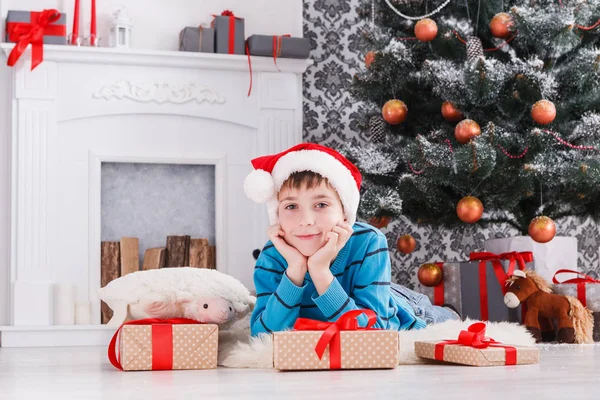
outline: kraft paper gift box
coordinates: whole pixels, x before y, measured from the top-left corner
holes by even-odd
[[[592,313],[594,318],[593,341],[600,341],[600,281],[574,270],[561,269],[556,272],[552,279],[554,285],[551,286],[553,291],[558,294],[571,296],[579,299],[584,306],[588,308]],[[565,273],[574,274],[578,277],[560,282],[557,277],[561,274],[566,274]]]
[[[227,15],[225,11],[223,15],[215,16],[211,26],[215,29],[215,53],[234,54],[246,54],[245,31],[245,24],[244,19],[234,16],[233,13]]]
[[[11,38],[11,32],[20,24],[32,24],[32,26],[36,24],[42,16],[42,12],[21,11],[9,10],[6,19],[6,42],[15,42],[17,41],[15,37]],[[47,25],[44,29],[43,44],[67,45],[66,22],[67,18],[65,13],[59,13],[60,15],[56,20]]]
[[[160,320],[156,319],[142,320],[127,322],[116,332],[109,346],[108,356],[111,362],[116,368],[128,371],[163,370],[189,370],[212,369],[217,368],[218,334],[218,325],[212,324],[200,324],[193,320],[179,319]]]
[[[180,33],[180,37],[179,50],[182,51],[196,52],[213,53],[215,52],[215,32],[213,28],[208,28],[200,26],[201,27],[185,27]]]
[[[415,341],[415,353],[418,357],[439,361],[474,366],[499,366],[533,364],[539,363],[539,349],[535,347],[506,345],[485,337],[485,323],[478,322],[470,326],[467,331],[462,331],[457,340],[437,341]]]
[[[287,35],[276,36],[266,35],[251,35],[247,41],[249,55],[282,58],[286,58],[305,59],[309,57],[310,49],[310,43],[309,39],[295,37],[291,37]]]
[[[369,310],[353,310],[343,315],[334,323],[316,321],[299,317],[293,331],[273,332],[273,352],[274,368],[280,370],[318,370],[341,369],[394,369],[399,363],[399,336],[397,331],[374,329],[369,328],[375,323],[374,313]],[[373,319],[369,318],[369,324],[367,328],[358,328],[355,317],[364,311],[373,313]]]

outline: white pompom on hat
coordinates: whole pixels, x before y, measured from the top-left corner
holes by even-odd
[[[254,169],[246,178],[244,184],[245,193],[249,198],[258,203],[267,203],[269,217],[271,225],[278,222],[277,213],[278,202],[276,197],[282,185],[293,172],[312,171],[326,178],[338,194],[344,208],[345,215],[350,225],[354,224],[360,199],[360,188],[362,181],[362,177],[357,167],[335,150],[321,145],[309,143],[302,143],[280,153],[255,158],[251,161]]]

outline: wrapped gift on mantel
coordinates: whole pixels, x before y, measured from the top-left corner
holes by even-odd
[[[584,306],[588,308],[592,312],[594,320],[593,340],[597,342],[600,341],[600,281],[589,276],[574,270],[562,269],[556,272],[552,279],[552,290],[558,294],[572,296],[579,299]],[[577,278],[559,281],[558,276],[564,274],[575,274]]]
[[[232,54],[246,54],[245,31],[245,24],[244,19],[236,16],[231,11],[227,10],[220,15],[215,16],[211,24],[214,29],[215,39],[215,53]]]
[[[372,328],[376,321],[376,314],[370,310],[353,310],[344,314],[335,322],[324,322],[303,318],[299,318],[294,326],[294,331],[273,332],[274,369],[283,370],[318,370],[341,369],[394,369],[399,363],[399,337],[397,331]],[[368,318],[368,323],[366,327],[358,327],[357,317],[364,313]]]
[[[497,342],[493,339],[485,337],[486,324],[481,321],[470,326],[467,331],[461,331],[456,340],[434,341],[415,341],[415,354],[422,358],[459,364],[475,366],[501,366],[539,363],[539,351],[538,347],[518,346],[513,346]]]
[[[202,324],[196,321],[182,318],[172,319],[148,319],[126,322],[115,333],[108,348],[108,357],[113,366],[121,370],[131,371],[152,370],[176,370],[209,369],[217,368],[218,334],[218,326],[214,324]]]

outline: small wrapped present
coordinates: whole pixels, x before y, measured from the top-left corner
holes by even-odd
[[[471,325],[467,331],[461,331],[457,340],[415,342],[415,354],[420,357],[434,360],[474,366],[499,366],[523,364],[534,364],[539,363],[539,349],[535,347],[505,345],[485,336],[486,325],[482,321]]]
[[[227,10],[218,16],[214,16],[212,23],[212,26],[215,30],[215,53],[236,54],[246,54],[245,39],[245,23],[243,18],[236,17],[231,11]]]
[[[552,279],[552,290],[558,294],[576,297],[586,307],[593,313],[594,320],[593,341],[600,341],[600,281],[589,276],[574,270],[562,269],[556,272]],[[556,276],[566,273],[571,273],[577,275],[577,278],[567,280],[559,281]]]
[[[303,318],[297,320],[293,331],[274,332],[273,337],[274,368],[281,370],[317,370],[340,369],[391,369],[396,367],[399,361],[398,332],[394,331],[371,328],[376,323],[376,314],[370,310],[353,310],[344,314],[335,322],[324,322]],[[363,313],[367,315],[369,322],[365,328],[358,327],[357,317]]]
[[[252,35],[247,40],[249,55],[259,56],[272,57],[275,59],[280,58],[289,58],[304,59],[309,57],[310,49],[310,40],[303,38],[290,37],[290,35],[273,36],[265,35]]]
[[[67,45],[66,24],[66,14],[60,12],[54,9],[48,9],[41,12],[19,11],[9,10],[7,15],[6,24],[6,41],[16,43],[8,58],[7,65],[13,67],[30,43],[32,46],[32,59],[31,68],[32,70],[43,61],[43,45],[48,44]]]
[[[215,53],[215,30],[212,28],[208,28],[201,26],[197,27],[186,27],[180,32],[179,41],[179,50],[182,51],[194,52]]]
[[[214,324],[202,324],[194,320],[179,318],[172,319],[148,319],[126,322],[115,333],[108,348],[108,357],[114,367],[123,370],[178,370],[201,369],[213,369],[217,367],[218,333],[218,326]]]
[[[448,304],[454,307],[457,311],[461,312],[462,308],[460,265],[459,263],[440,262],[435,263],[442,271],[443,278],[441,283],[433,287],[429,287],[419,284],[418,291],[428,296],[432,304],[439,306]]]

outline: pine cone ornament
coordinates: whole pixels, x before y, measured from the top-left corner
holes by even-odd
[[[483,48],[481,40],[477,37],[473,36],[470,36],[467,41],[466,45],[467,57],[467,62],[472,62],[484,56]]]
[[[385,134],[386,127],[385,129],[386,122],[380,115],[376,115],[370,118],[369,125],[369,129],[372,143],[383,143],[385,139],[386,133]]]

